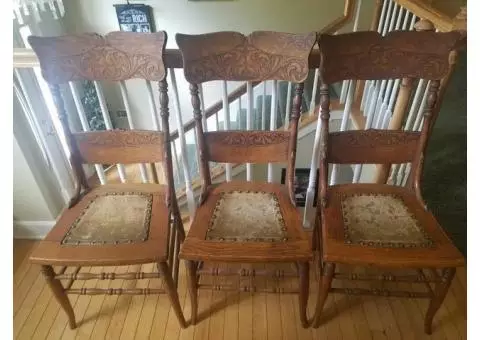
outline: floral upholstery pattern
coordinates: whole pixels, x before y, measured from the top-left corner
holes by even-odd
[[[72,225],[62,241],[62,245],[77,245],[86,244],[90,245],[101,244],[114,244],[142,242],[148,239],[152,206],[152,196],[147,194],[139,193],[109,193],[94,198],[83,211],[82,213]]]
[[[284,220],[276,197],[273,193],[259,192],[247,192],[234,191],[223,193],[217,202],[206,236],[206,240],[235,241],[245,242],[248,241],[286,241],[286,230]]]
[[[401,198],[389,195],[375,194],[357,194],[342,197],[342,212],[345,236],[345,242],[351,244],[359,244],[364,246],[383,247],[401,248],[428,247],[432,246],[432,241],[417,220],[404,203]]]

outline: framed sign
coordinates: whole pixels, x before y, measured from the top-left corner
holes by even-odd
[[[121,5],[114,5],[115,9],[116,9],[117,17],[120,28],[121,31],[134,32],[154,32],[155,30],[153,23],[151,12],[151,7],[147,5],[139,4],[123,4]]]
[[[295,168],[294,183],[294,194],[297,207],[305,207],[307,190],[308,189],[310,170],[309,168]],[[316,179],[316,184],[313,204],[314,208],[316,206],[318,190],[318,186],[319,172],[317,168]],[[282,167],[281,180],[281,184],[285,184],[286,176],[286,169]]]

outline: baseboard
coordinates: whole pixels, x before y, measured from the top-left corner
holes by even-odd
[[[56,222],[54,221],[13,221],[13,237],[16,239],[43,239],[47,234],[53,227]]]

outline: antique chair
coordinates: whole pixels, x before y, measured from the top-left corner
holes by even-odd
[[[440,33],[430,32],[397,32],[389,33],[384,37],[375,32],[360,32],[333,36],[321,35],[318,42],[321,50],[321,109],[322,129],[319,200],[315,230],[316,243],[319,247],[321,275],[313,326],[319,328],[323,306],[330,290],[337,293],[430,298],[429,306],[424,320],[424,331],[431,335],[433,318],[443,301],[455,273],[455,268],[464,264],[463,256],[455,247],[427,207],[422,198],[420,186],[425,150],[437,109],[435,108],[440,81],[449,70],[449,54],[458,48],[465,38],[461,32]],[[361,80],[396,79],[411,79],[422,78],[430,81],[427,103],[423,113],[424,122],[421,131],[367,129],[329,133],[329,84],[348,79]],[[411,174],[405,187],[383,184],[357,183],[327,186],[328,164],[395,164],[411,162]],[[332,288],[332,279],[353,280],[374,280],[421,283],[426,285],[424,291],[390,291],[384,288],[371,290],[360,288]],[[390,270],[413,271],[414,275],[392,275],[348,274],[338,272],[337,264],[343,267],[378,267],[381,271]]]
[[[203,269],[204,260],[214,263],[246,263],[250,265],[261,263],[295,263],[298,270],[292,274],[299,277],[299,295],[300,315],[303,326],[307,327],[306,306],[308,295],[309,260],[313,259],[310,242],[303,230],[300,218],[295,207],[293,192],[293,182],[298,122],[304,81],[308,74],[308,57],[316,39],[316,34],[292,34],[258,31],[247,36],[234,32],[222,32],[199,35],[176,34],[176,40],[183,56],[185,77],[189,83],[196,126],[196,132],[203,186],[199,205],[184,243],[180,251],[180,258],[186,260],[188,284],[192,303],[192,323],[195,324],[197,317],[197,293],[201,275],[228,275],[233,273],[221,268]],[[288,131],[226,131],[204,132],[202,126],[202,117],[198,92],[198,84],[213,80],[242,81],[258,82],[268,79],[297,82]],[[287,162],[287,186],[270,183],[235,181],[212,184],[208,162],[243,163]],[[276,276],[273,272],[266,270],[250,270],[243,268],[238,271],[239,276]],[[255,291],[255,286],[235,287],[243,291]],[[230,287],[218,287],[214,289],[224,290]]]
[[[176,199],[173,183],[169,136],[166,72],[162,57],[166,41],[166,32],[152,33],[113,32],[103,37],[96,34],[87,34],[56,37],[29,37],[29,41],[39,59],[43,76],[49,84],[71,154],[69,160],[75,177],[76,193],[54,227],[29,257],[31,262],[42,265],[42,271],[57,300],[67,314],[70,328],[76,328],[74,312],[66,294],[119,294],[137,295],[167,293],[182,328],[186,325],[177,294],[179,247],[184,238],[184,231]],[[121,81],[137,78],[158,82],[160,91],[160,110],[164,131],[130,130],[118,130],[87,132],[71,132],[59,84],[81,80],[97,81],[101,80]],[[81,164],[112,164],[116,163],[128,164],[137,163],[150,163],[154,183],[144,183],[108,184],[90,188]],[[125,289],[71,288],[73,280],[109,280],[120,279],[131,280],[163,278],[165,289]],[[155,263],[158,271],[150,273],[139,272],[115,273],[79,273],[80,266],[116,266],[139,265]],[[165,184],[159,184],[154,163],[161,163],[165,174]],[[68,266],[77,267],[69,274],[64,272]],[[55,272],[53,266],[60,266],[59,272]],[[68,280],[65,287],[60,280]]]

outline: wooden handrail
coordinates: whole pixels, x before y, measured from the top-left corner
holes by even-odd
[[[393,0],[398,4],[410,11],[418,17],[432,22],[438,31],[446,32],[458,29],[462,30],[466,30],[466,0],[450,0],[447,2],[443,1],[440,5],[437,0]]]

